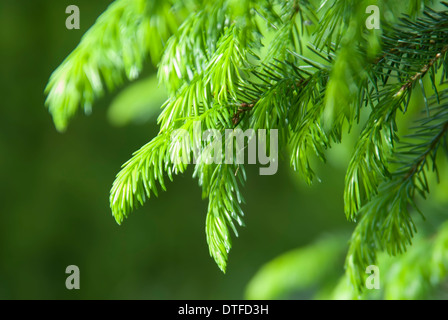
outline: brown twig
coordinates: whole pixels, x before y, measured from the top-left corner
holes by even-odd
[[[448,45],[446,45],[434,58],[430,60],[428,64],[427,64],[418,72],[413,76],[411,78],[408,82],[403,85],[400,89],[394,96],[401,96],[405,90],[409,89],[417,80],[425,76],[426,74],[435,63],[448,51]]]

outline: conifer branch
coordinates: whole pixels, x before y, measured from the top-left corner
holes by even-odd
[[[325,162],[326,152],[333,142],[341,142],[343,129],[359,124],[362,107],[368,115],[347,170],[344,197],[346,216],[359,221],[352,238],[346,265],[348,274],[357,288],[361,287],[365,266],[374,262],[379,251],[397,254],[406,250],[416,230],[408,207],[415,204],[414,194],[428,195],[429,190],[426,174],[429,162],[436,169],[436,153],[442,147],[446,149],[448,93],[438,91],[448,76],[448,12],[426,8],[422,17],[415,19],[427,0],[406,1],[408,8],[394,8],[385,1],[378,2],[392,17],[408,11],[399,21],[384,18],[382,32],[365,31],[365,8],[371,2],[350,0],[317,2],[309,0],[246,0],[190,1],[116,0],[86,34],[79,45],[53,74],[46,89],[48,107],[58,130],[63,130],[79,108],[89,111],[93,102],[107,90],[113,90],[127,79],[137,78],[147,57],[159,63],[158,79],[168,90],[169,96],[158,119],[160,133],[133,155],[118,174],[111,189],[110,206],[118,224],[161,187],[165,191],[166,176],[172,181],[174,175],[184,173],[197,152],[205,151],[206,143],[195,136],[195,130],[217,129],[221,134],[227,129],[279,129],[279,148],[290,150],[290,165],[310,183],[316,178],[309,162],[312,153]],[[240,190],[246,179],[244,166],[234,164],[209,164],[199,161],[194,167],[194,175],[202,188],[203,197],[209,200],[206,221],[206,235],[211,255],[222,271],[226,270],[231,241],[230,229],[237,235],[237,225],[243,225],[241,204],[243,200]],[[398,144],[396,114],[407,111],[414,87],[421,86],[426,109],[429,114],[408,144]],[[429,78],[435,97],[427,98],[423,82]],[[394,171],[389,163],[393,159],[401,161],[402,168]]]
[[[371,79],[376,83],[378,78],[382,77],[384,89],[376,93],[378,102],[371,113],[355,148],[355,152],[351,160],[347,171],[344,196],[346,216],[350,219],[355,219],[357,213],[362,204],[363,199],[361,189],[362,184],[365,196],[368,200],[377,193],[378,181],[383,177],[389,177],[388,161],[393,150],[395,141],[397,140],[396,131],[395,115],[398,110],[406,111],[414,86],[430,71],[434,75],[440,67],[446,73],[446,63],[448,46],[442,43],[434,42],[432,33],[418,33],[421,39],[417,40],[414,33],[407,32],[410,41],[402,36],[400,42],[412,45],[413,58],[409,57],[409,48],[404,45],[383,59],[381,66],[373,69]],[[426,23],[436,20],[441,28],[445,24],[445,29],[436,29],[448,33],[447,16],[440,14],[444,21],[433,17],[420,21]],[[387,84],[388,78],[394,74],[402,84]],[[434,89],[436,86],[434,77],[431,77]],[[415,47],[415,43],[419,43],[419,47]],[[407,63],[412,58],[412,64]],[[433,56],[428,56],[430,51]],[[408,79],[403,79],[406,74]],[[390,39],[388,35],[384,38]],[[387,73],[387,77],[382,76]],[[426,101],[425,92],[423,92]]]
[[[244,215],[240,205],[244,200],[241,194],[239,186],[243,185],[246,178],[244,168],[242,165],[237,166],[224,164],[219,164],[215,166],[206,164],[207,168],[202,167],[200,180],[205,194],[209,198],[209,202],[206,221],[206,233],[210,254],[223,272],[226,271],[228,255],[232,245],[230,231],[231,228],[237,237],[238,233],[234,221],[240,226],[244,225],[242,218]],[[203,173],[208,170],[208,174]]]
[[[47,97],[46,104],[52,116],[57,129],[61,132],[65,130],[69,121],[75,114],[79,108],[83,108],[86,113],[90,113],[93,102],[104,94],[105,89],[112,90],[123,83],[125,79],[131,80],[137,78],[149,53],[154,63],[158,61],[163,50],[164,42],[177,29],[180,18],[171,10],[171,1],[143,0],[117,0],[101,15],[89,31],[85,34],[77,48],[68,56],[52,75],[45,90]]]
[[[358,290],[362,291],[365,268],[369,265],[375,264],[377,252],[386,250],[389,254],[396,255],[404,252],[411,241],[416,229],[409,210],[409,204],[418,210],[415,201],[415,192],[425,198],[429,191],[429,186],[427,178],[427,171],[431,170],[437,172],[437,153],[440,148],[448,150],[447,138],[448,134],[448,91],[444,91],[440,96],[441,104],[439,105],[435,96],[430,99],[430,103],[435,106],[430,109],[432,116],[428,118],[422,118],[414,129],[415,133],[409,137],[413,140],[401,144],[395,155],[396,161],[403,165],[391,175],[390,179],[384,179],[375,196],[361,208],[359,212],[360,220],[353,234],[346,263],[347,271],[352,283],[356,284]]]

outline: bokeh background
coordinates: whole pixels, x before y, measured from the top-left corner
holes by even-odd
[[[190,170],[168,185],[168,191],[150,199],[144,207],[138,210],[121,226],[116,225],[109,208],[109,189],[121,166],[133,153],[157,133],[156,119],[151,116],[148,121],[116,126],[107,110],[120,91],[110,94],[97,102],[92,115],[76,117],[65,134],[57,133],[45,105],[44,88],[51,73],[76,46],[84,33],[111,2],[106,0],[86,1],[45,0],[31,1],[1,0],[0,6],[0,299],[243,299],[250,280],[265,263],[285,252],[308,244],[326,234],[349,234],[354,225],[346,221],[342,203],[344,171],[350,151],[336,146],[325,166],[318,165],[321,182],[307,187],[289,168],[288,161],[282,161],[275,176],[259,176],[257,167],[249,167],[247,184],[244,189],[245,199],[246,227],[241,229],[239,238],[234,238],[227,274],[222,274],[209,255],[205,235],[205,218],[207,201],[201,199],[201,191]],[[70,291],[65,288],[66,267],[73,264],[79,266],[81,273],[81,289]],[[81,12],[81,30],[67,30],[65,8],[72,4],[79,5]],[[338,273],[343,274],[343,263],[330,266]],[[143,76],[153,75],[154,69],[148,64]]]

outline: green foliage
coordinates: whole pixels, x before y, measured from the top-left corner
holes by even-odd
[[[201,176],[199,179],[203,189],[204,195],[210,198],[206,221],[206,228],[207,242],[209,246],[210,254],[215,260],[221,270],[225,273],[227,264],[227,257],[231,247],[231,242],[229,226],[233,231],[238,237],[238,235],[233,219],[242,227],[243,223],[241,217],[244,215],[240,205],[244,200],[242,197],[238,186],[243,184],[245,179],[245,172],[243,166],[236,167],[235,165],[221,164],[214,166],[206,165],[206,168],[199,169]]]
[[[394,255],[401,254],[407,249],[416,231],[410,206],[416,207],[415,194],[426,196],[430,190],[427,174],[430,165],[434,171],[447,148],[448,114],[446,85],[447,69],[448,12],[444,3],[423,9],[429,1],[376,1],[246,0],[192,1],[116,0],[85,35],[79,45],[53,74],[47,87],[47,104],[58,130],[63,130],[79,107],[89,112],[93,102],[104,93],[104,87],[113,90],[127,79],[137,78],[148,55],[158,67],[158,81],[166,88],[169,95],[158,118],[159,134],[132,156],[117,176],[111,191],[110,201],[113,215],[119,224],[161,187],[165,191],[165,178],[184,173],[197,151],[204,151],[207,145],[193,134],[214,128],[223,134],[225,129],[279,129],[279,148],[289,152],[291,166],[311,185],[316,175],[311,166],[313,156],[326,161],[326,151],[335,143],[343,143],[345,130],[360,130],[346,174],[344,196],[346,217],[358,223],[351,239],[346,262],[347,278],[357,291],[350,297],[362,296],[366,265],[375,264],[382,251]],[[241,188],[246,178],[244,166],[232,164],[209,164],[199,161],[194,164],[194,174],[202,188],[203,197],[209,199],[206,221],[206,235],[210,253],[222,271],[226,270],[231,241],[230,229],[237,235],[236,225],[243,225]],[[412,105],[424,111],[410,141],[401,143],[397,117],[407,116]],[[446,255],[439,249],[447,247],[445,240],[439,240],[431,261],[436,261],[438,283],[446,274]],[[381,11],[381,30],[367,30],[365,7],[377,4]],[[417,87],[423,99],[421,104],[413,93]],[[336,290],[345,291],[346,285],[342,280]],[[181,129],[190,136],[184,137],[175,129]],[[297,286],[304,284],[297,279]]]
[[[361,218],[352,236],[351,244],[347,258],[348,273],[352,276],[352,282],[358,284],[359,289],[364,285],[360,281],[364,272],[361,267],[374,264],[376,251],[368,249],[374,247],[394,255],[402,253],[406,250],[406,246],[410,244],[416,229],[409,210],[410,206],[416,208],[415,197],[416,192],[425,198],[429,191],[429,185],[427,175],[428,170],[437,171],[437,153],[440,148],[447,149],[448,119],[447,90],[438,95],[441,104],[427,111],[431,114],[420,119],[409,142],[402,142],[397,148],[395,156],[397,162],[402,166],[380,185],[377,195],[364,205],[358,213]],[[438,99],[434,96],[428,103],[436,103]]]
[[[378,260],[380,288],[376,290],[365,290],[361,293],[354,291],[348,276],[344,274],[340,264],[345,251],[345,245],[348,237],[343,234],[339,235],[328,235],[309,245],[288,252],[266,263],[253,277],[248,284],[246,292],[246,299],[274,299],[297,298],[307,299],[311,298],[324,299],[379,299],[402,300],[422,299],[427,298],[442,299],[447,298],[443,288],[448,270],[448,223],[445,222],[433,230],[417,236],[412,247],[398,259],[385,253],[379,254]]]
[[[123,83],[125,78],[132,79],[137,78],[147,55],[150,54],[153,62],[157,62],[163,50],[164,43],[173,32],[177,30],[179,18],[171,8],[171,3],[167,1],[125,0],[118,0],[113,3],[98,19],[94,26],[86,33],[78,46],[66,59],[52,75],[45,91],[48,95],[46,103],[53,117],[57,129],[61,131],[65,130],[69,120],[73,117],[77,110],[82,107],[89,114],[94,100],[103,95],[105,88],[112,90]]]
[[[307,292],[311,295],[319,295],[318,288],[324,286],[329,283],[333,286],[335,281],[342,272],[341,263],[344,253],[347,236],[328,236],[306,247],[293,250],[282,255],[269,262],[258,271],[248,284],[246,292],[246,298],[256,300],[283,299],[297,295],[300,297],[300,292]]]
[[[143,123],[153,118],[155,118],[160,110],[160,106],[166,101],[167,95],[163,89],[158,86],[158,78],[154,75],[135,82],[118,94],[111,104],[108,110],[108,118],[113,125],[122,126],[132,123]],[[148,88],[153,88],[149,92]]]
[[[373,61],[373,65],[369,77],[371,85],[361,92],[361,101],[371,104],[372,110],[362,132],[354,154],[347,170],[345,195],[346,213],[349,218],[354,219],[361,206],[361,183],[368,199],[377,192],[378,182],[381,177],[389,177],[388,160],[392,154],[394,143],[397,139],[396,133],[397,129],[395,118],[398,111],[406,112],[413,90],[416,85],[420,86],[426,102],[426,95],[423,85],[422,78],[428,74],[434,89],[437,87],[435,75],[440,68],[446,75],[446,53],[448,48],[443,41],[433,40],[444,38],[447,30],[442,18],[446,18],[444,13],[438,14],[434,12],[428,12],[428,18],[420,19],[418,24],[403,18],[403,24],[399,29],[392,31],[393,36],[389,34],[384,36],[384,54]]]

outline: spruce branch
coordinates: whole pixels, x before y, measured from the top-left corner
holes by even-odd
[[[436,151],[446,147],[448,93],[438,89],[448,77],[448,12],[426,8],[422,17],[414,19],[426,0],[399,1],[410,5],[405,9],[383,1],[377,2],[393,15],[407,11],[411,16],[403,16],[398,25],[394,19],[382,19],[382,32],[371,32],[364,29],[365,8],[370,1],[322,1],[318,10],[314,0],[246,0],[190,1],[116,0],[86,34],[79,45],[53,74],[47,87],[47,105],[59,130],[63,130],[79,108],[89,111],[92,104],[107,89],[112,90],[126,80],[137,77],[147,56],[159,64],[158,79],[168,90],[169,96],[158,119],[160,130],[157,136],[135,153],[123,166],[112,186],[109,200],[113,214],[118,224],[160,188],[165,191],[166,176],[172,181],[174,175],[184,173],[188,165],[194,162],[194,177],[198,179],[204,198],[208,198],[206,233],[210,254],[222,271],[226,270],[231,241],[231,229],[237,235],[237,225],[243,225],[242,196],[240,190],[247,177],[242,164],[214,164],[192,161],[207,148],[207,142],[197,138],[197,131],[216,129],[222,135],[226,129],[278,129],[280,148],[290,151],[290,165],[310,183],[316,178],[309,159],[313,153],[324,162],[327,150],[333,142],[341,142],[343,129],[359,124],[362,107],[368,114],[346,173],[344,197],[346,216],[359,221],[352,238],[346,265],[351,281],[360,289],[365,266],[374,262],[379,250],[395,254],[403,252],[410,243],[416,230],[409,209],[416,193],[426,196],[429,191],[426,175],[430,164],[436,169]],[[409,144],[398,144],[396,114],[407,111],[414,88],[421,87],[428,116],[421,123]],[[423,82],[430,80],[435,95],[428,99]],[[403,166],[394,172],[390,164],[394,158]]]
[[[389,53],[385,58],[381,58],[381,65],[373,67],[371,78],[373,83],[377,83],[379,78],[382,78],[384,88],[380,91],[374,87],[368,90],[377,90],[376,97],[379,102],[375,105],[363,130],[355,148],[355,152],[350,162],[346,175],[344,197],[346,215],[350,219],[355,219],[363,200],[362,188],[367,201],[377,193],[378,181],[383,177],[389,177],[388,162],[397,138],[396,134],[397,128],[395,121],[395,115],[398,110],[406,111],[411,97],[412,91],[416,84],[421,84],[421,79],[429,72],[433,75],[441,68],[445,74],[448,45],[433,41],[433,33],[428,33],[429,25],[425,31],[418,34],[420,39],[416,39],[416,31],[404,31],[408,38],[407,40],[403,35],[399,39],[402,44],[407,43],[412,49],[404,45]],[[440,26],[440,32],[448,32],[447,16],[441,13],[438,17],[433,17],[419,21],[426,24],[437,22]],[[392,83],[388,85],[388,78],[393,76],[403,84]],[[432,75],[430,78],[434,88],[436,88],[435,79]],[[392,39],[387,34],[384,39]],[[391,40],[384,42],[390,46]],[[408,28],[415,28],[411,23]],[[426,101],[426,93],[422,90]],[[408,56],[411,49],[412,57]],[[427,53],[430,49],[431,56]]]
[[[221,270],[225,273],[227,265],[228,255],[232,245],[230,233],[231,228],[237,237],[238,233],[234,221],[240,226],[244,225],[242,218],[244,215],[240,205],[244,200],[241,194],[239,186],[243,185],[246,178],[244,166],[240,165],[217,164],[219,165],[204,165],[208,168],[201,167],[200,171],[202,171],[200,180],[204,191],[209,200],[206,222],[206,233],[210,254],[213,258]],[[204,171],[212,172],[212,174],[204,174]]]
[[[110,195],[110,206],[117,223],[121,224],[126,217],[140,205],[143,205],[152,194],[158,195],[157,183],[161,186],[162,190],[166,191],[164,176],[167,175],[172,182],[174,174],[183,173],[192,161],[193,152],[202,152],[206,144],[201,140],[200,132],[209,129],[222,129],[230,126],[228,120],[232,111],[226,106],[217,105],[207,110],[201,110],[200,115],[185,120],[182,125],[177,127],[173,126],[168,130],[161,132],[147,144],[133,154],[132,158],[123,165],[113,184]],[[195,128],[195,123],[201,123],[201,128]],[[188,133],[185,137],[182,133]],[[197,146],[198,150],[194,150]]]
[[[165,86],[172,95],[176,93],[184,84],[191,82],[196,74],[202,74],[207,67],[211,55],[215,52],[218,41],[224,32],[224,28],[229,26],[225,13],[226,11],[226,1],[215,1],[213,2],[207,2],[202,10],[190,14],[174,35],[170,37],[167,43],[159,65],[158,72],[159,81]]]
[[[126,78],[130,80],[137,78],[149,53],[154,63],[157,63],[163,49],[164,43],[173,32],[177,29],[180,18],[171,9],[172,5],[170,1],[144,0],[118,0],[113,2],[84,36],[78,46],[53,73],[45,90],[47,97],[46,104],[53,117],[56,128],[60,131],[64,131],[69,121],[75,114],[79,108],[83,108],[86,113],[90,113],[93,102],[104,94],[105,89],[112,90],[123,83]]]
[[[410,244],[416,229],[409,210],[409,205],[418,210],[415,201],[415,193],[420,194],[424,199],[429,192],[427,173],[430,170],[437,172],[437,155],[440,148],[448,150],[447,138],[448,134],[448,90],[440,94],[441,104],[438,105],[436,95],[430,99],[430,103],[434,106],[430,109],[431,117],[419,120],[418,125],[414,128],[415,132],[410,137],[410,141],[400,145],[395,154],[395,160],[403,166],[391,175],[390,179],[383,179],[376,195],[360,209],[359,214],[360,220],[352,236],[346,263],[347,271],[352,283],[356,284],[357,290],[362,291],[365,267],[375,263],[377,252],[384,250],[393,255],[403,253]]]
[[[117,176],[111,189],[110,202],[112,212],[118,224],[122,223],[129,213],[140,205],[143,205],[147,198],[153,193],[157,196],[158,192],[156,181],[159,183],[163,190],[166,190],[164,179],[164,171],[166,170],[172,180],[171,172],[169,169],[170,159],[168,151],[169,147],[168,143],[169,135],[166,133],[156,137],[134,154],[132,158],[124,164],[122,169]]]
[[[234,83],[239,83],[243,81],[242,71],[250,67],[249,58],[253,53],[248,47],[243,47],[241,42],[247,36],[242,29],[235,25],[230,25],[226,29],[216,45],[216,51],[211,56],[203,73],[204,74],[196,73],[191,82],[185,84],[174,97],[169,99],[164,106],[158,120],[161,130],[166,130],[179,118],[185,118],[198,115],[198,107],[202,105],[205,109],[214,103],[223,104],[229,103],[229,98],[236,102],[237,92]]]

